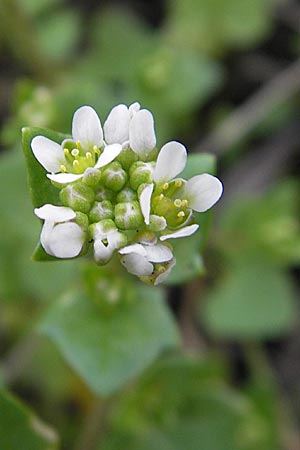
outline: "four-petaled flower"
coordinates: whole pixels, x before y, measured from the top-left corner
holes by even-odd
[[[44,224],[42,230],[40,238],[41,244],[46,252],[50,255],[59,258],[73,258],[79,255],[86,241],[86,234],[80,225],[74,222],[76,214],[71,208],[51,205],[52,204],[46,204],[39,208],[35,208],[34,212],[40,219],[44,220]]]
[[[152,183],[145,184],[141,190],[139,198],[141,210],[143,214],[146,226],[150,224],[151,213],[157,216],[163,216],[166,220],[166,227],[176,230],[180,227],[178,231],[167,232],[160,237],[161,241],[170,238],[189,236],[197,230],[198,226],[194,225],[187,225],[191,217],[193,210],[197,212],[204,212],[211,208],[221,197],[223,190],[223,186],[219,179],[209,174],[196,175],[187,181],[181,178],[174,178],[185,169],[187,158],[187,152],[185,147],[177,141],[171,141],[163,146],[158,155],[155,167],[152,174]]]

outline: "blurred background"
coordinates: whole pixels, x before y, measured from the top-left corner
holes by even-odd
[[[299,321],[300,201],[299,176],[300,156],[300,3],[295,0],[125,0],[121,1],[73,0],[0,0],[0,193],[0,382],[56,431],[60,440],[59,449],[68,450],[300,450],[300,325]],[[113,105],[135,101],[153,112],[159,146],[170,140],[178,140],[186,145],[190,154],[204,152],[216,156],[207,156],[208,171],[213,172],[224,182],[224,195],[212,214],[206,214],[200,237],[191,237],[176,245],[177,265],[164,290],[169,315],[176,321],[182,339],[181,350],[163,353],[111,399],[99,401],[79,375],[64,362],[60,349],[43,336],[33,332],[44,313],[83,273],[95,276],[81,260],[58,263],[33,263],[30,258],[40,232],[40,225],[33,215],[21,146],[21,126],[38,126],[69,133],[73,113],[77,107],[88,103],[96,109],[103,123]],[[107,297],[115,295],[107,273],[103,272],[102,285]],[[39,443],[24,448],[30,450],[48,448]]]

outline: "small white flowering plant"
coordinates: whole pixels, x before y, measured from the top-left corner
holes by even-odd
[[[153,116],[147,109],[141,109],[139,102],[128,106],[122,104],[115,106],[108,115],[103,127],[95,110],[89,106],[81,106],[74,114],[72,124],[72,135],[68,136],[38,128],[23,128],[23,144],[28,166],[29,180],[36,216],[43,221],[39,245],[34,255],[36,260],[73,258],[91,254],[98,265],[106,265],[116,254],[127,271],[149,284],[157,285],[165,280],[176,263],[176,257],[173,253],[172,241],[190,236],[199,230],[193,213],[202,213],[211,208],[221,197],[223,188],[219,179],[209,173],[200,173],[187,180],[179,176],[187,164],[187,149],[178,141],[171,141],[158,148],[156,140]]]

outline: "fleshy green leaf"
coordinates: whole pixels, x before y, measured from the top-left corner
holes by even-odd
[[[274,267],[255,262],[242,264],[231,271],[210,294],[206,300],[202,318],[210,331],[216,335],[229,338],[261,339],[278,336],[289,331],[294,321],[296,314],[294,294],[292,285],[284,272]]]
[[[4,450],[52,450],[57,449],[57,438],[53,430],[41,422],[32,412],[6,392],[0,389],[0,448]]]
[[[175,326],[171,317],[163,302],[162,292],[158,289],[150,288],[140,288],[135,291],[135,298],[129,303],[122,302],[110,311],[105,313],[99,305],[86,298],[84,294],[76,293],[70,294],[55,304],[48,312],[41,325],[42,332],[52,339],[69,363],[81,376],[92,390],[99,394],[105,395],[115,391],[131,379],[143,371],[163,350],[177,346],[178,338]],[[102,298],[106,298],[104,292]]]
[[[51,181],[46,176],[47,172],[34,156],[31,147],[31,141],[35,136],[42,135],[58,143],[60,143],[69,136],[64,134],[41,128],[35,127],[25,127],[22,131],[22,143],[26,161],[28,173],[28,179],[33,205],[35,207],[39,207],[47,203],[58,205],[60,204],[59,197],[59,190],[52,185]]]
[[[39,207],[47,203],[57,205],[61,204],[59,197],[59,191],[46,176],[47,172],[34,156],[31,147],[31,141],[35,136],[42,135],[58,143],[60,143],[69,136],[49,130],[37,127],[26,127],[22,129],[22,143],[26,161],[28,174],[28,180],[32,201],[34,207]],[[33,260],[38,261],[50,261],[55,259],[46,253],[42,247],[39,244],[32,257]]]

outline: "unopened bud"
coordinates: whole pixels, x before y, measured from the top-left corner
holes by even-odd
[[[152,181],[152,176],[154,169],[154,164],[152,163],[147,163],[139,161],[138,161],[131,166],[130,171],[130,185],[132,189],[137,190],[140,185],[145,183],[146,184],[150,184]]]
[[[126,149],[123,149],[117,159],[121,164],[123,168],[127,171],[128,171],[132,164],[137,161],[138,157],[138,156],[133,150],[129,148],[124,148]]]
[[[93,190],[89,187],[81,182],[76,182],[78,183],[68,185],[60,191],[60,198],[64,206],[67,206],[71,208],[76,211],[79,211],[85,214],[89,212],[93,203],[95,198],[95,194]]]
[[[115,161],[111,163],[103,170],[102,175],[102,181],[105,187],[115,192],[119,192],[122,189],[126,182],[128,177],[126,172],[123,169],[120,163],[116,161]]]
[[[89,186],[96,186],[99,182],[101,178],[101,174],[99,170],[91,167],[85,170],[82,180],[83,182],[84,183]]]
[[[138,200],[138,198],[137,193],[128,187],[126,187],[120,191],[117,195],[116,199],[117,203],[129,202],[133,200]]]
[[[137,201],[133,201],[129,202],[118,203],[115,207],[115,222],[118,228],[126,230],[132,230],[141,227],[144,223],[144,219],[140,209],[139,202]]]
[[[114,217],[114,209],[111,202],[108,200],[104,200],[100,202],[96,201],[93,205],[91,210],[89,214],[89,218],[91,222],[98,222],[105,219],[113,219]]]

